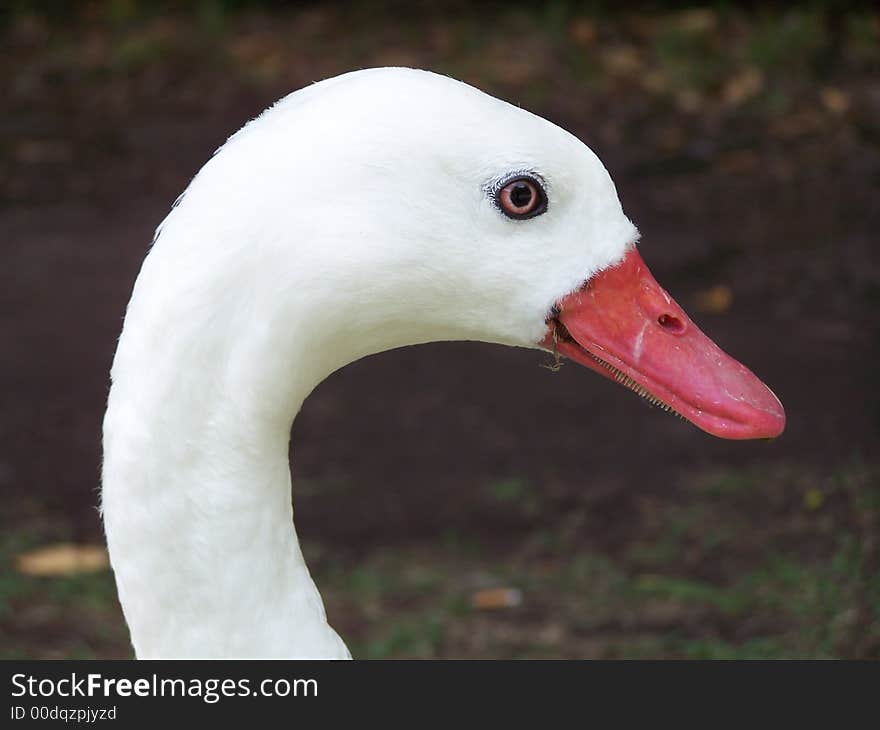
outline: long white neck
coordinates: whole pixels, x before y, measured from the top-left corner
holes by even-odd
[[[104,427],[103,513],[109,549],[124,612],[138,657],[241,657],[346,658],[349,652],[326,620],[322,601],[303,560],[293,523],[288,443],[291,423],[305,397],[323,377],[341,364],[316,356],[315,313],[304,306],[298,319],[283,313],[291,336],[282,344],[272,337],[272,309],[260,302],[273,294],[240,287],[221,296],[222,278],[207,285],[204,298],[223,307],[213,311],[198,303],[186,280],[167,268],[172,258],[164,255],[177,242],[162,240],[148,257],[135,289],[113,367],[113,380]]]

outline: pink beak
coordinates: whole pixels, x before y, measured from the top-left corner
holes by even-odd
[[[667,410],[673,410],[708,433],[727,439],[772,438],[781,434],[785,426],[784,409],[772,391],[746,367],[726,354],[696,326],[654,279],[637,250],[633,247],[619,264],[597,274],[580,289],[566,296],[558,303],[543,345],[628,387]]]

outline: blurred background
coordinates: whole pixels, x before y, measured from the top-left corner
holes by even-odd
[[[98,505],[101,421],[112,355],[131,287],[156,226],[199,167],[232,132],[288,91],[357,67],[415,65],[450,75],[545,116],[579,136],[600,155],[616,181],[625,210],[643,232],[641,251],[657,277],[710,336],[770,384],[787,407],[789,430],[773,443],[717,441],[576,365],[550,373],[541,354],[469,343],[429,345],[372,356],[333,375],[313,393],[293,427],[294,499],[299,533],[331,622],[358,657],[880,657],[880,396],[878,390],[880,303],[880,16],[872,3],[818,2],[770,10],[757,3],[639,5],[598,2],[345,2],[325,4],[218,0],[184,3],[113,0],[72,3],[10,1],[0,15],[0,486],[0,657],[129,657],[132,653],[103,550]]]

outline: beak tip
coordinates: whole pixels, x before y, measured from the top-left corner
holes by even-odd
[[[787,420],[785,412],[781,404],[774,396],[774,403],[772,407],[756,410],[748,421],[750,425],[742,437],[746,439],[760,439],[768,441],[772,441],[781,436],[785,429]]]
[[[780,411],[780,412],[777,418],[775,427],[773,432],[770,438],[774,439],[782,435],[786,427],[786,417],[784,411]]]
[[[770,397],[769,402],[765,410],[766,416],[766,421],[767,439],[774,439],[780,436],[784,432],[787,420],[785,410],[778,396],[768,387],[764,385]]]

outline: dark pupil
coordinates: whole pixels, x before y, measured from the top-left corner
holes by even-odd
[[[510,198],[511,202],[515,207],[520,208],[528,206],[532,200],[533,194],[531,187],[525,183],[515,183],[510,193]]]

